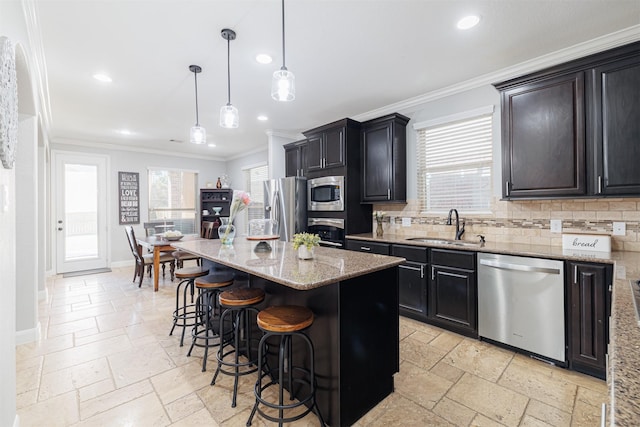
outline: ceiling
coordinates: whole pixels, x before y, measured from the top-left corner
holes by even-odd
[[[299,0],[286,2],[286,66],[296,75],[296,100],[289,103],[276,102],[270,98],[271,74],[282,65],[281,38],[281,2],[277,0],[104,0],[35,0],[46,65],[50,104],[49,140],[87,144],[110,144],[221,159],[227,159],[267,147],[267,130],[289,135],[346,117],[353,117],[513,66],[630,27],[640,28],[640,0],[559,0],[555,1],[511,0]],[[219,108],[227,103],[227,42],[219,34],[224,27],[236,30],[237,39],[231,42],[231,101],[240,111],[240,128],[223,130],[218,124]],[[203,70],[198,76],[199,122],[207,131],[207,142],[216,144],[212,147],[189,144],[189,128],[195,124],[194,76],[188,69],[190,64],[200,65]],[[470,13],[481,15],[480,25],[462,32],[455,25],[458,19]],[[270,53],[274,61],[268,65],[259,64],[254,57],[259,53]],[[108,73],[114,81],[106,85],[91,78],[98,72]],[[264,123],[256,119],[261,113],[270,118]],[[126,128],[132,135],[120,134]]]

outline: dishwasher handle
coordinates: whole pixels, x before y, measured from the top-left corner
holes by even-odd
[[[560,269],[532,266],[527,265],[510,263],[502,262],[494,260],[483,259],[479,261],[481,265],[502,269],[526,272],[536,272],[560,275]]]

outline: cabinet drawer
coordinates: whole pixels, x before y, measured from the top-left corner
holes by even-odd
[[[470,270],[476,270],[476,253],[463,251],[440,249],[431,249],[430,263],[433,265],[440,265],[453,268],[458,268]]]
[[[356,240],[347,240],[346,244],[346,248],[349,250],[379,254],[386,255],[390,255],[390,246],[389,244]]]
[[[426,247],[420,247],[405,245],[392,245],[391,250],[391,255],[405,258],[409,261],[411,261],[423,263],[427,263],[428,257],[428,251]]]

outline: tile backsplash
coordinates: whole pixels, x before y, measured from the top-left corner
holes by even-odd
[[[640,252],[640,198],[608,199],[581,199],[526,201],[502,201],[496,198],[492,202],[492,213],[484,214],[467,214],[459,208],[460,221],[465,220],[465,233],[462,240],[477,241],[477,235],[484,235],[487,241],[498,242],[562,246],[562,233],[554,233],[550,231],[550,220],[561,220],[563,233],[612,234],[614,222],[625,222],[627,233],[623,236],[612,236],[612,250],[620,250]],[[407,205],[387,204],[376,204],[372,209],[385,211],[383,229],[389,232],[411,236],[426,236],[453,239],[455,235],[455,227],[446,225],[448,213],[436,214],[424,214],[420,212],[418,200],[408,200]],[[402,227],[402,218],[411,218],[411,227]]]

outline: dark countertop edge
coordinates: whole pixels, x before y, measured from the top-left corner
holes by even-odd
[[[302,284],[297,282],[293,282],[258,271],[253,270],[251,267],[213,256],[205,252],[195,250],[184,245],[194,244],[193,240],[192,242],[173,242],[180,244],[171,245],[179,249],[184,250],[209,260],[235,269],[297,290],[308,290],[340,282],[348,279],[365,275],[390,268],[396,267],[406,261],[405,258],[382,255],[377,255],[377,260],[385,259],[386,260],[374,266],[370,266],[365,270],[351,274],[345,273],[335,278],[317,281],[307,284]]]
[[[637,356],[640,352],[640,329],[637,324],[636,315],[630,307],[632,295],[628,280],[635,280],[639,277],[617,277],[616,269],[619,264],[624,266],[624,252],[616,251],[609,253],[596,252],[564,253],[562,247],[505,243],[490,243],[483,246],[461,246],[411,241],[407,240],[407,236],[390,235],[377,237],[370,233],[365,234],[347,235],[347,239],[385,243],[440,248],[463,251],[505,254],[509,255],[541,257],[545,258],[576,261],[614,264],[614,271],[610,327],[609,362],[607,369],[607,383],[609,391],[608,425],[636,425],[640,417],[640,405],[637,400],[640,395],[640,371],[637,367]]]

